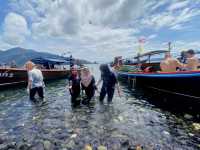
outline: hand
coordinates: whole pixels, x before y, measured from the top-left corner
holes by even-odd
[[[30,89],[28,87],[26,90],[28,94],[30,93]]]
[[[121,99],[121,92],[122,91],[118,90],[118,94]]]

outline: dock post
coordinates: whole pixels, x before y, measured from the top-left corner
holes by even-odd
[[[135,77],[133,78],[128,77],[128,83],[131,88],[135,88],[136,86],[136,78]]]

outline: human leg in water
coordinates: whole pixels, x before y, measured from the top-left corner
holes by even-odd
[[[110,87],[108,88],[107,89],[107,102],[110,103],[111,103],[114,95],[115,87]]]
[[[37,92],[40,98],[43,99],[44,99],[44,91],[43,87],[38,87],[37,90]]]
[[[29,96],[31,101],[36,102],[35,95],[37,91],[37,88],[34,88],[30,89],[30,91]]]
[[[80,105],[80,100],[78,100],[79,95],[80,97],[80,92],[74,92],[72,93],[71,91],[70,95],[71,93],[71,103],[73,106],[77,106]]]
[[[106,95],[106,87],[102,86],[100,93],[99,101],[102,102],[103,102],[104,99]]]
[[[95,88],[86,88],[85,91],[86,97],[87,95],[86,99],[84,99],[82,103],[85,104],[89,104],[91,100],[94,96],[95,92]]]

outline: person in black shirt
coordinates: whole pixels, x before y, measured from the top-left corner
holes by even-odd
[[[115,85],[117,85],[117,88],[119,96],[120,96],[120,91],[118,83],[117,78],[114,72],[112,72],[107,64],[102,64],[101,66],[100,64],[101,78],[98,82],[97,85],[98,86],[102,80],[103,82],[100,94],[100,99],[99,97],[100,102],[103,102],[104,99],[107,94],[107,100],[108,102],[112,102],[113,97],[115,89]]]
[[[84,90],[87,97],[87,98],[83,100],[83,104],[89,104],[89,103],[92,98],[93,96],[94,98],[96,86],[95,85],[95,79],[93,75],[91,75],[89,68],[85,67],[81,70],[81,84],[82,90]]]
[[[72,105],[73,105],[75,106],[80,104],[80,100],[77,100],[77,99],[80,95],[80,77],[79,77],[77,69],[74,67],[72,67],[71,70],[71,76],[69,78],[69,91],[71,95],[71,101]]]

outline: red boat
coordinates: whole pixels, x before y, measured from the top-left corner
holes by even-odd
[[[45,81],[50,80],[65,78],[67,78],[70,72],[69,69],[65,69],[65,67],[63,66],[59,68],[56,68],[56,66],[60,66],[63,64],[69,63],[68,62],[64,60],[48,59],[41,58],[37,58],[32,60],[33,62],[40,65],[40,67],[44,67],[41,70],[43,74],[44,78]],[[1,89],[7,87],[13,87],[16,85],[26,85],[28,76],[27,71],[26,69],[22,68],[0,68],[0,87]]]

